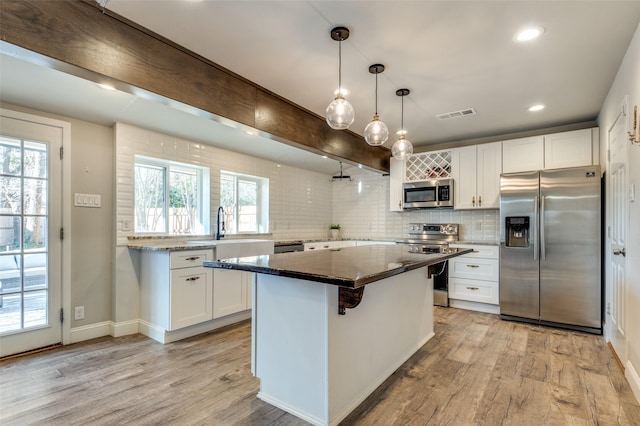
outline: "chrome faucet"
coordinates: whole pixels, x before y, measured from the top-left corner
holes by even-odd
[[[220,238],[224,238],[225,233],[224,214],[224,210],[222,206],[219,206],[217,213],[217,221],[216,236],[216,240],[220,240]]]

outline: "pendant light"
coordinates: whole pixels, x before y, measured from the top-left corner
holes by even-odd
[[[349,30],[345,27],[336,27],[331,30],[331,38],[334,40],[339,42],[339,84],[338,91],[334,100],[330,103],[326,109],[326,121],[331,128],[338,130],[343,130],[348,129],[355,119],[355,115],[353,107],[344,97],[341,84],[341,42],[349,38]]]
[[[385,69],[384,65],[380,64],[374,64],[369,67],[369,72],[375,74],[376,85],[375,92],[375,113],[371,122],[365,127],[364,134],[365,141],[372,146],[381,146],[388,138],[389,133],[387,125],[379,119],[377,107],[378,79],[378,74],[383,72]]]
[[[401,128],[397,133],[399,135],[397,140],[392,147],[392,156],[396,159],[401,160],[405,160],[407,156],[413,154],[413,147],[410,141],[406,139],[406,131],[404,128],[403,120],[404,114],[404,96],[406,96],[410,93],[410,89],[400,89],[396,91],[396,96],[401,96],[402,100]]]

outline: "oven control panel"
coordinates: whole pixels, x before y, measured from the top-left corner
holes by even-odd
[[[413,236],[416,235],[427,235],[435,237],[444,237],[455,236],[457,240],[459,224],[436,224],[414,223],[410,223],[409,226],[409,234]]]

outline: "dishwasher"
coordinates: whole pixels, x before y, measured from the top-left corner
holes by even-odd
[[[285,253],[295,252],[300,251],[304,251],[304,245],[303,241],[286,241],[282,242],[276,242],[274,245],[274,254]]]

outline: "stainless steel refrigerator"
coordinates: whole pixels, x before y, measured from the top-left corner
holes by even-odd
[[[501,175],[500,212],[500,312],[503,319],[518,320],[581,330],[600,334],[602,329],[601,306],[601,180],[599,166],[508,174]]]

